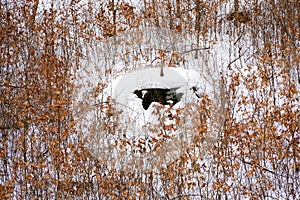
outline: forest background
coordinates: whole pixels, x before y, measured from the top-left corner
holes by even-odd
[[[0,178],[0,199],[215,199],[300,199],[300,175],[299,90],[300,86],[299,49],[300,6],[298,0],[245,0],[167,0],[121,1],[72,0],[58,1],[26,0],[22,1],[0,0]],[[99,100],[99,96],[108,85],[109,81],[124,73],[143,68],[144,63],[159,63],[169,67],[181,66],[192,60],[197,64],[193,68],[200,71],[208,62],[210,71],[217,72],[215,98],[205,95],[192,106],[198,112],[185,112],[183,108],[174,117],[177,125],[167,126],[163,123],[148,129],[153,132],[159,132],[159,137],[151,139],[153,147],[150,152],[144,148],[145,140],[133,143],[119,134],[126,132],[126,124],[119,124],[119,113],[114,108],[114,102],[109,99]],[[128,154],[127,148],[155,157],[155,167],[145,168],[138,164],[117,166],[104,156],[112,147],[120,158]],[[171,133],[177,132],[189,116],[191,124],[184,134],[191,134],[192,142],[179,147],[178,158],[166,163],[161,155],[165,152],[162,144],[170,144],[175,141]],[[149,31],[171,39],[171,47],[158,48],[149,41],[138,42]],[[100,132],[108,138],[115,138],[113,146],[99,148],[100,144],[91,142]],[[98,82],[78,84],[82,74],[93,74],[97,70]],[[211,51],[217,44],[226,44],[226,53],[218,56]],[[94,110],[93,120],[85,124],[82,116]],[[188,41],[188,47],[176,48],[178,41]],[[224,60],[223,65],[219,65],[220,60],[213,56]]]

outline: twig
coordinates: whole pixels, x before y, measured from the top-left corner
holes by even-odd
[[[279,174],[265,167],[263,167],[257,164],[258,168],[259,167],[264,171],[268,172],[277,176],[280,176],[286,178],[288,177],[281,174]],[[246,161],[243,159],[239,159],[239,160],[248,165],[252,166],[255,165],[250,162]]]
[[[200,197],[205,198],[200,194],[188,194],[184,195],[180,195],[169,200],[181,199],[179,198],[188,197]]]
[[[231,65],[232,64],[244,56],[250,47],[248,47],[245,51],[236,58],[230,62],[227,66],[228,69]]]
[[[180,54],[184,54],[189,53],[195,51],[204,50],[211,49],[208,47],[205,47],[201,48],[197,48],[188,50],[181,52],[178,53]]]

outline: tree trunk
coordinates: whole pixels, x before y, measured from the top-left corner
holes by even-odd
[[[114,37],[116,34],[116,23],[117,25],[116,20],[117,10],[116,9],[115,2],[116,1],[112,0],[113,14],[113,33]]]
[[[176,0],[176,18],[180,18],[181,12],[180,4],[180,0]]]
[[[30,17],[29,23],[28,25],[31,30],[33,30],[35,25],[36,14],[39,3],[39,0],[34,0],[34,3],[32,11],[33,11],[32,15]]]
[[[234,0],[234,12],[237,13],[239,12],[239,0]]]
[[[196,13],[195,30],[197,33],[197,48],[199,47],[199,43],[200,31],[200,5],[201,1],[200,0],[196,0],[196,5],[195,9]],[[195,53],[195,59],[198,59],[198,50],[196,50]]]

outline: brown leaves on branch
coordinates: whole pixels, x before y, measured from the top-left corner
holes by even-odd
[[[297,0],[283,1],[248,1],[242,4],[238,1],[231,3],[227,1],[141,1],[139,7],[120,0],[103,2],[91,1],[85,3],[73,0],[70,4],[57,2],[45,5],[38,0],[26,1],[1,1],[0,8],[0,199],[179,199],[200,198],[207,199],[260,198],[299,199],[300,144],[299,125],[300,116],[299,103],[299,23],[299,4]],[[111,99],[98,99],[108,84],[101,78],[89,97],[92,104],[78,103],[80,112],[87,115],[96,109],[96,120],[91,118],[92,130],[75,120],[74,95],[73,72],[81,68],[80,63],[92,50],[87,48],[101,41],[110,41],[108,37],[120,36],[128,30],[146,29],[153,26],[174,31],[184,38],[189,34],[195,38],[194,45],[181,53],[171,47],[151,46],[148,51],[142,51],[140,44],[133,45],[128,42],[123,56],[127,64],[131,64],[130,55],[136,63],[140,56],[172,66],[185,62],[190,53],[213,48],[198,48],[212,40],[217,42],[230,39],[230,56],[226,70],[222,71],[222,85],[215,88],[218,99],[211,99],[203,93],[196,102],[174,112],[163,106],[157,106],[158,124],[149,124],[135,129],[137,135],[146,130],[148,134],[138,139],[128,137],[128,130],[138,122],[133,120],[121,124],[122,111],[116,109],[116,103]],[[110,75],[117,72],[109,58],[97,57],[107,64],[101,75]],[[85,144],[93,143],[97,148],[91,150]],[[105,134],[105,138],[98,138],[100,132]],[[235,22],[235,26],[222,18]],[[222,67],[218,61],[213,66]],[[169,120],[173,123],[166,124],[164,120]],[[250,40],[252,47],[246,47]],[[108,45],[104,51],[112,47]],[[114,40],[115,44],[121,41]]]

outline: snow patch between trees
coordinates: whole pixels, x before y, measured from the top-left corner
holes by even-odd
[[[200,85],[201,81],[200,75],[197,71],[184,69],[180,68],[176,68],[164,67],[163,70],[163,76],[161,76],[161,68],[149,68],[129,73],[123,76],[119,77],[112,82],[112,98],[118,102],[125,105],[131,100],[132,94],[135,90],[144,89],[157,88],[168,89],[178,87],[180,91],[187,93],[193,87],[202,86]]]

